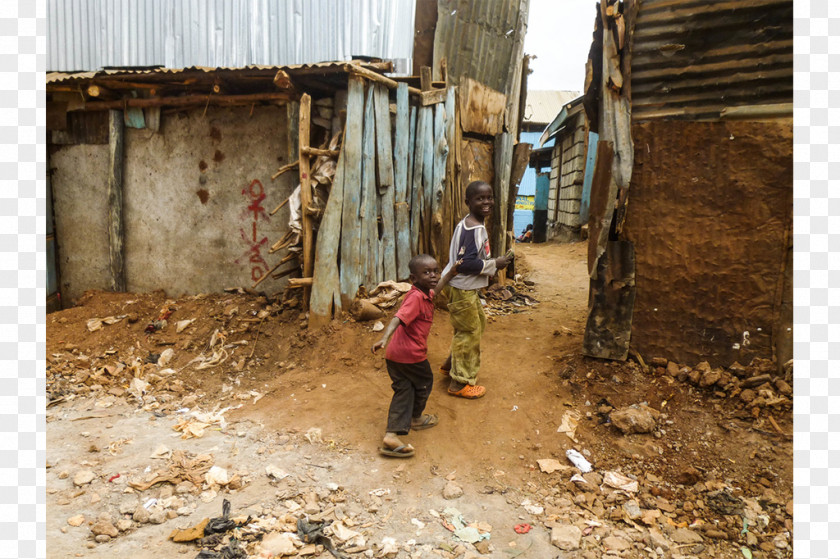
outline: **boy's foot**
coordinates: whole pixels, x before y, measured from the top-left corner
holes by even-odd
[[[441,366],[439,370],[439,372],[443,375],[448,377],[450,374],[450,369],[447,369],[442,366]]]
[[[476,399],[485,395],[486,391],[485,386],[464,384],[458,382],[453,379],[450,383],[448,390],[450,395],[471,399]]]
[[[411,419],[411,430],[420,430],[427,429],[433,427],[437,425],[439,421],[438,417],[435,415],[428,414],[424,414],[419,417]]]
[[[414,448],[409,444],[403,444],[399,439],[395,433],[388,432],[383,439],[382,445],[379,449],[380,454],[390,457],[407,458],[414,455]]]

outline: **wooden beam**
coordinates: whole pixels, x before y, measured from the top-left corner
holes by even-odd
[[[432,90],[432,76],[431,67],[427,66],[421,67],[420,78],[421,87],[419,88],[424,92]]]
[[[294,161],[294,162],[286,165],[278,169],[278,171],[271,176],[271,179],[274,180],[282,174],[294,168],[298,167],[300,161]]]
[[[123,208],[124,119],[122,111],[113,110],[109,112],[109,163],[108,186],[108,223],[109,245],[109,261],[111,280],[111,290],[123,293],[126,289],[126,282],[123,257],[124,235]]]
[[[162,97],[127,99],[108,101],[98,101],[85,103],[83,110],[88,111],[113,110],[129,108],[143,108],[164,106],[181,107],[195,105],[221,105],[226,106],[250,104],[261,101],[288,101],[292,99],[291,93],[283,93],[274,92],[270,93],[263,93],[239,95],[191,95],[172,97]]]
[[[344,69],[349,73],[366,78],[370,80],[384,85],[391,89],[396,89],[398,86],[398,82],[385,76],[372,71],[354,64],[345,64]],[[409,87],[409,93],[420,96],[421,92],[418,88]]]
[[[313,277],[305,277],[303,278],[290,278],[288,281],[287,287],[292,289],[297,288],[303,288],[307,291],[313,284]]]
[[[440,104],[435,107],[434,122],[434,133],[432,159],[431,222],[430,248],[432,256],[439,260],[445,252],[444,247],[446,235],[443,230],[443,211],[446,165],[447,155],[449,150],[446,140],[446,108],[444,104]]]
[[[421,108],[416,111],[416,126],[413,140],[414,146],[412,173],[411,179],[412,183],[410,203],[411,251],[414,255],[424,252],[425,246],[420,235],[423,211],[423,167],[425,130],[427,121],[423,114],[430,109]]]
[[[313,253],[314,246],[313,239],[312,217],[307,211],[302,211],[303,263],[303,277],[311,277],[314,268]],[[299,152],[304,155],[309,147],[310,131],[311,97],[306,93],[300,98],[299,127]],[[301,207],[305,209],[312,205],[312,194],[310,180],[310,163],[308,157],[301,157],[299,161],[300,193]],[[309,289],[304,290],[303,305],[304,311],[309,309]]]
[[[339,151],[335,150],[315,148],[307,146],[308,147],[301,147],[301,153],[311,156],[324,156],[337,158],[339,155]]]
[[[441,103],[445,101],[446,97],[446,89],[434,89],[429,91],[425,91],[420,94],[420,98],[421,106],[426,106]]]

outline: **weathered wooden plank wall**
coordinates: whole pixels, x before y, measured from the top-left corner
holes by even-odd
[[[360,201],[362,170],[362,128],[364,116],[364,82],[361,78],[353,76],[349,78],[347,115],[345,139],[342,149],[345,156],[345,183],[341,225],[341,257],[340,280],[342,307],[349,308],[361,282],[362,270],[360,253],[361,235]]]

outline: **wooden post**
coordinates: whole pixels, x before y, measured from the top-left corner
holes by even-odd
[[[303,249],[303,278],[312,277],[314,266],[314,245],[313,240],[312,217],[306,209],[312,205],[312,194],[310,182],[310,164],[308,156],[304,155],[309,148],[310,132],[311,97],[307,94],[303,94],[300,101],[299,126],[299,151],[301,155],[299,163],[300,188]],[[304,288],[303,304],[304,310],[308,310],[309,304],[310,287]]]
[[[410,252],[409,209],[407,196],[409,148],[409,99],[407,87],[404,83],[398,87],[396,102],[397,108],[395,132],[394,160],[395,182],[395,220],[396,242],[396,280],[402,280],[407,279],[409,275],[408,263],[411,256]]]
[[[413,256],[425,251],[420,234],[423,211],[423,177],[424,139],[427,120],[423,116],[428,109],[418,109],[416,113],[416,123],[414,139],[413,165],[411,178],[412,182],[410,215],[411,237],[411,250]]]
[[[432,89],[432,75],[431,68],[427,66],[422,66],[420,74],[421,88],[420,86],[421,91],[428,91]]]
[[[431,253],[436,259],[440,259],[445,251],[443,225],[443,216],[445,168],[448,150],[445,134],[446,109],[444,104],[439,104],[435,106],[434,123],[434,131],[432,173],[432,195],[431,212],[432,218],[430,244]]]
[[[124,292],[126,288],[126,283],[123,254],[124,238],[123,206],[123,165],[124,143],[124,119],[122,110],[110,110],[109,115],[109,164],[108,187],[108,210],[109,258],[112,290],[118,292]]]
[[[396,249],[395,226],[395,185],[393,155],[391,141],[391,121],[389,107],[388,90],[382,85],[375,85],[374,105],[376,136],[376,149],[378,188],[380,194],[382,226],[381,245],[379,249],[379,267],[382,271],[382,280],[397,280],[396,261]]]
[[[376,180],[375,149],[374,86],[370,85],[368,89],[365,105],[362,148],[362,175],[361,186],[362,190],[361,215],[361,252],[360,256],[363,274],[363,283],[369,291],[373,289],[377,282],[377,270],[379,266],[379,245],[377,221],[377,203]]]
[[[340,241],[341,245],[340,258],[340,287],[342,307],[348,310],[362,281],[360,199],[362,167],[362,148],[364,109],[364,81],[359,77],[351,75],[348,84],[348,96],[345,140],[342,150],[345,156],[344,169],[344,185]]]

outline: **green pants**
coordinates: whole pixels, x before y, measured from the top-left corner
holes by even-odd
[[[453,338],[450,351],[452,356],[450,376],[457,381],[466,384],[475,385],[480,365],[480,342],[486,323],[486,319],[477,290],[463,290],[450,286],[448,309],[450,313],[450,320],[454,330]]]

